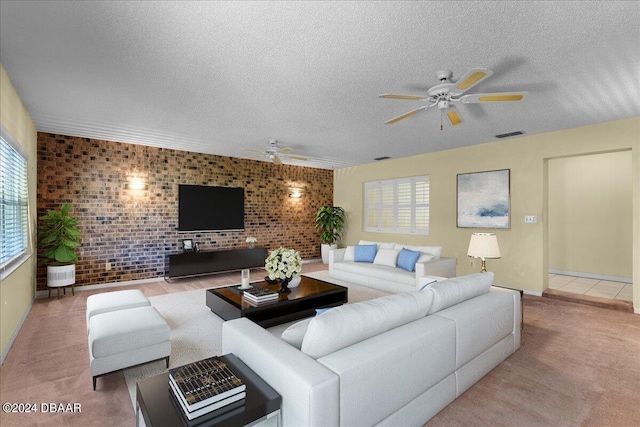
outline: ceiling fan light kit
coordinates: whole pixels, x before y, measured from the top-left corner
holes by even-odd
[[[259,150],[248,148],[244,148],[245,152],[246,151],[261,153],[248,158],[267,158],[275,164],[279,165],[283,164],[281,158],[283,157],[289,159],[304,161],[308,161],[307,157],[296,155],[291,155],[287,154],[294,150],[290,148],[282,148],[278,146],[278,142],[273,139],[269,140],[270,145],[263,150]]]
[[[429,88],[426,96],[394,94],[383,94],[378,97],[390,99],[410,100],[428,102],[429,104],[422,106],[387,121],[386,124],[394,124],[417,113],[421,110],[436,106],[441,112],[441,122],[440,127],[442,131],[442,112],[447,117],[451,126],[457,126],[463,122],[462,117],[454,108],[454,103],[459,102],[465,104],[522,101],[528,92],[485,93],[462,95],[468,90],[480,83],[493,74],[491,70],[482,68],[472,69],[472,70],[455,83],[451,81],[452,74],[450,70],[437,71],[436,75],[441,83]]]

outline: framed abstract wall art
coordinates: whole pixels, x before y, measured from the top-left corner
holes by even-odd
[[[503,170],[458,174],[457,179],[457,228],[477,228],[510,229],[510,169]]]

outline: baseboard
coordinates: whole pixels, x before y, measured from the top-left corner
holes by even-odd
[[[640,308],[636,308],[638,307],[634,308],[634,313],[636,314],[640,314]]]
[[[580,272],[576,272],[560,270],[550,269],[549,272],[551,274],[556,274],[561,275],[581,277],[593,279],[619,282],[628,283],[633,283],[632,278],[628,277],[612,276],[606,275],[602,275]]]
[[[93,285],[75,286],[73,291],[85,291],[108,288],[124,286],[130,286],[161,281],[165,279],[162,277],[154,277],[156,278],[143,279],[109,283]],[[49,290],[41,290],[36,292],[36,297],[48,297]]]
[[[32,308],[35,301],[35,297],[34,297],[27,308],[24,312],[23,315],[14,332],[7,343],[5,349],[0,356],[0,366],[2,365],[15,340],[17,337],[19,332]]]
[[[85,291],[108,288],[124,286],[130,286],[137,285],[165,280],[165,277],[154,277],[154,278],[134,280],[128,281],[116,282],[94,285],[90,285],[78,286],[74,287],[74,291]],[[47,290],[41,290],[36,292],[36,297],[48,297],[49,291]],[[302,263],[303,264],[314,262],[321,262],[320,258],[315,259],[303,260]]]
[[[542,292],[539,291],[523,290],[523,293],[526,295],[530,295],[540,297],[542,297]]]

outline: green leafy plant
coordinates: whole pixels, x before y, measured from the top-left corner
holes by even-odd
[[[343,208],[334,206],[328,207],[324,206],[324,207],[319,208],[315,215],[315,229],[319,232],[320,238],[322,244],[334,244],[341,236],[344,228],[345,220],[345,212]]]
[[[78,222],[78,218],[68,215],[71,208],[71,203],[66,203],[61,206],[59,210],[48,210],[47,214],[40,217],[41,224],[38,231],[39,248],[44,249],[41,255],[44,263],[58,265],[72,264],[78,262],[78,259],[75,252],[75,248],[80,246],[80,232],[77,227]]]

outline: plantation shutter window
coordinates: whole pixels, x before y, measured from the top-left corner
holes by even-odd
[[[27,169],[27,157],[9,134],[2,128],[0,134],[0,235],[2,239],[0,249],[0,269],[1,277],[5,277],[23,261],[22,257],[27,254],[28,244],[28,192]]]
[[[429,234],[429,176],[423,176],[413,177],[381,181],[365,182],[364,206],[365,210],[365,222],[364,227],[365,231],[410,234]]]

